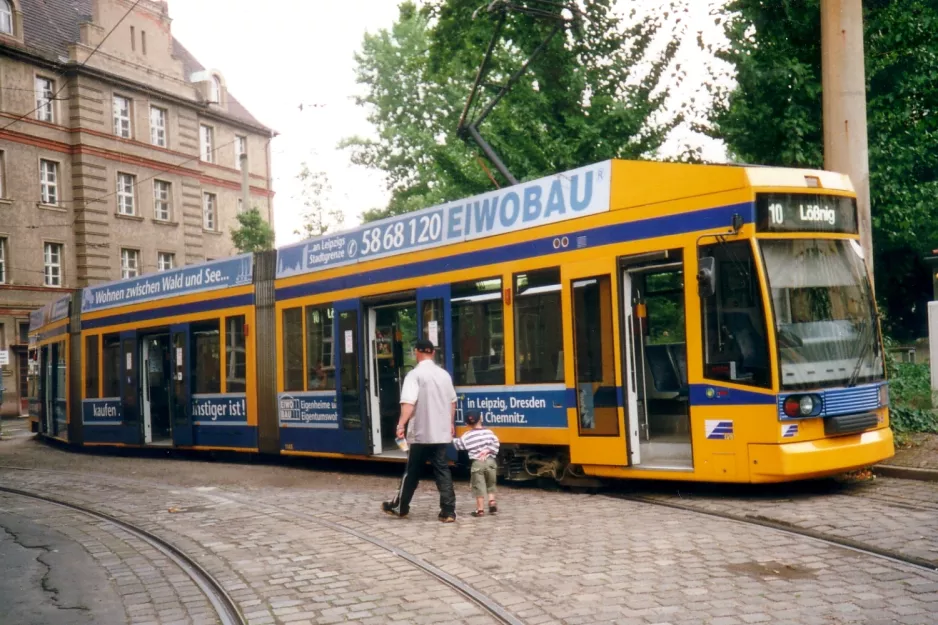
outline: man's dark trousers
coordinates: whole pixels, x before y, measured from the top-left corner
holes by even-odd
[[[429,460],[434,472],[434,476],[440,496],[440,517],[455,516],[455,510],[456,498],[451,474],[446,457],[448,444],[411,444],[404,475],[398,492],[391,504],[392,509],[402,516],[409,512],[409,505],[420,479],[420,474],[425,463]]]

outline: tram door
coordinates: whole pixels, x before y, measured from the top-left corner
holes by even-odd
[[[417,304],[411,301],[371,307],[368,311],[368,367],[366,371],[366,384],[369,390],[372,439],[372,454],[394,453],[397,448],[395,441],[396,425],[400,416],[400,398],[404,378],[416,363],[414,351],[418,333]]]
[[[338,369],[336,382],[339,413],[339,448],[337,452],[351,454],[367,454],[372,448],[371,438],[372,431],[366,398],[363,371],[365,362],[362,346],[362,316],[360,300],[355,299],[335,303],[335,332]]]
[[[170,347],[170,334],[164,333],[145,337],[141,341],[141,381],[144,440],[145,444],[168,445],[172,443],[172,431],[170,413],[170,387],[171,382]]]
[[[630,416],[630,442],[632,463],[648,468],[693,469],[690,429],[686,341],[684,277],[681,250],[651,257],[623,258],[622,293],[627,338],[625,356],[629,362],[630,375],[626,385],[626,398]]]
[[[169,400],[171,419],[171,434],[174,445],[183,447],[194,446],[194,434],[191,416],[191,378],[189,330],[189,324],[181,324],[170,327],[170,335],[171,353],[169,361],[170,380],[169,384],[170,394]]]
[[[130,438],[127,442],[134,444],[140,444],[143,440],[143,434],[140,413],[139,388],[139,370],[137,336],[136,331],[120,332],[121,349],[120,368],[120,387],[124,424],[130,433]]]
[[[564,358],[569,389],[567,406],[574,411],[576,427],[576,435],[571,444],[571,462],[577,464],[598,464],[620,466],[628,463],[621,388],[618,311],[615,261],[597,259],[562,266],[564,326],[573,330],[564,335],[564,352],[573,356]]]
[[[41,365],[43,373],[42,378],[42,408],[41,431],[50,436],[56,436],[55,425],[55,412],[54,407],[55,403],[54,384],[55,379],[54,362],[52,355],[52,345],[47,345],[40,348]]]

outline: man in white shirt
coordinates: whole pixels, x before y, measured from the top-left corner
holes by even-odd
[[[456,500],[452,478],[445,454],[455,435],[455,414],[457,397],[450,374],[434,362],[433,356],[435,347],[429,340],[421,339],[416,342],[415,351],[417,365],[405,378],[401,392],[401,413],[396,433],[398,437],[403,437],[406,430],[409,450],[407,463],[400,487],[393,501],[383,502],[382,509],[388,514],[403,517],[409,513],[409,505],[418,483],[423,465],[429,460],[433,468],[435,480],[440,494],[440,522],[450,523],[456,520],[455,506]]]

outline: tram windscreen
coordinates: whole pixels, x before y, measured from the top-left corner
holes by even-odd
[[[783,389],[801,389],[825,386],[849,385],[883,379],[884,371],[879,332],[860,245],[854,240],[799,239],[795,240],[764,240],[760,242],[772,299]]]

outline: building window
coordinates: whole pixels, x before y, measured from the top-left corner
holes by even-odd
[[[159,271],[165,271],[173,269],[175,265],[174,253],[158,252],[158,267]]]
[[[203,193],[203,227],[207,230],[215,230],[217,225],[216,222],[216,195],[211,193]]]
[[[37,76],[35,80],[36,103],[37,105],[36,115],[38,120],[46,122],[54,122],[54,115],[53,98],[55,94],[55,82],[50,79]]]
[[[25,323],[19,323],[18,327],[19,341],[20,344],[28,344],[29,340],[28,339],[29,324],[24,322]]]
[[[171,183],[160,180],[154,180],[154,215],[155,219],[168,222],[171,218]]]
[[[554,383],[564,381],[563,331],[561,309],[561,281],[559,267],[515,274],[515,352],[516,384]]]
[[[135,28],[134,26],[130,26],[130,31],[131,45],[132,51],[136,51],[136,45]]]
[[[215,103],[220,104],[221,100],[221,86],[220,81],[217,76],[212,76],[211,85],[211,102]]]
[[[0,284],[5,284],[7,281],[7,237],[0,237]]]
[[[41,188],[41,200],[43,204],[54,205],[58,203],[57,185],[58,173],[58,163],[46,160],[40,160]]]
[[[145,55],[147,54],[147,45],[146,32],[142,30],[141,31],[141,46],[142,54]]]
[[[246,389],[246,343],[244,333],[245,315],[226,317],[226,393],[244,393]]]
[[[139,251],[137,250],[122,248],[121,251],[121,277],[125,279],[137,277],[139,274]]]
[[[135,215],[135,176],[123,173],[117,173],[117,180],[118,213],[122,215]]]
[[[12,8],[9,0],[0,0],[0,33],[13,34],[13,17]]]
[[[492,278],[452,284],[451,299],[454,346],[453,351],[455,385],[496,385],[505,383],[503,328],[503,305],[500,278]]]
[[[219,319],[191,324],[191,337],[193,354],[192,358],[193,366],[193,393],[198,394],[221,393],[221,372]]]
[[[247,144],[246,137],[240,136],[236,136],[235,143],[235,168],[239,170],[241,169],[241,155],[246,154]]]
[[[203,162],[214,162],[214,129],[208,126],[202,125],[200,127],[201,150],[201,154]]]
[[[46,286],[62,286],[62,245],[57,243],[45,243],[44,248],[44,278]]]
[[[6,198],[5,179],[5,156],[3,151],[0,151],[0,198]]]
[[[151,106],[150,111],[151,144],[161,147],[167,147],[166,132],[166,127],[167,111],[159,107]]]
[[[130,99],[122,96],[113,95],[113,108],[114,130],[115,135],[124,138],[131,138],[131,103]]]

